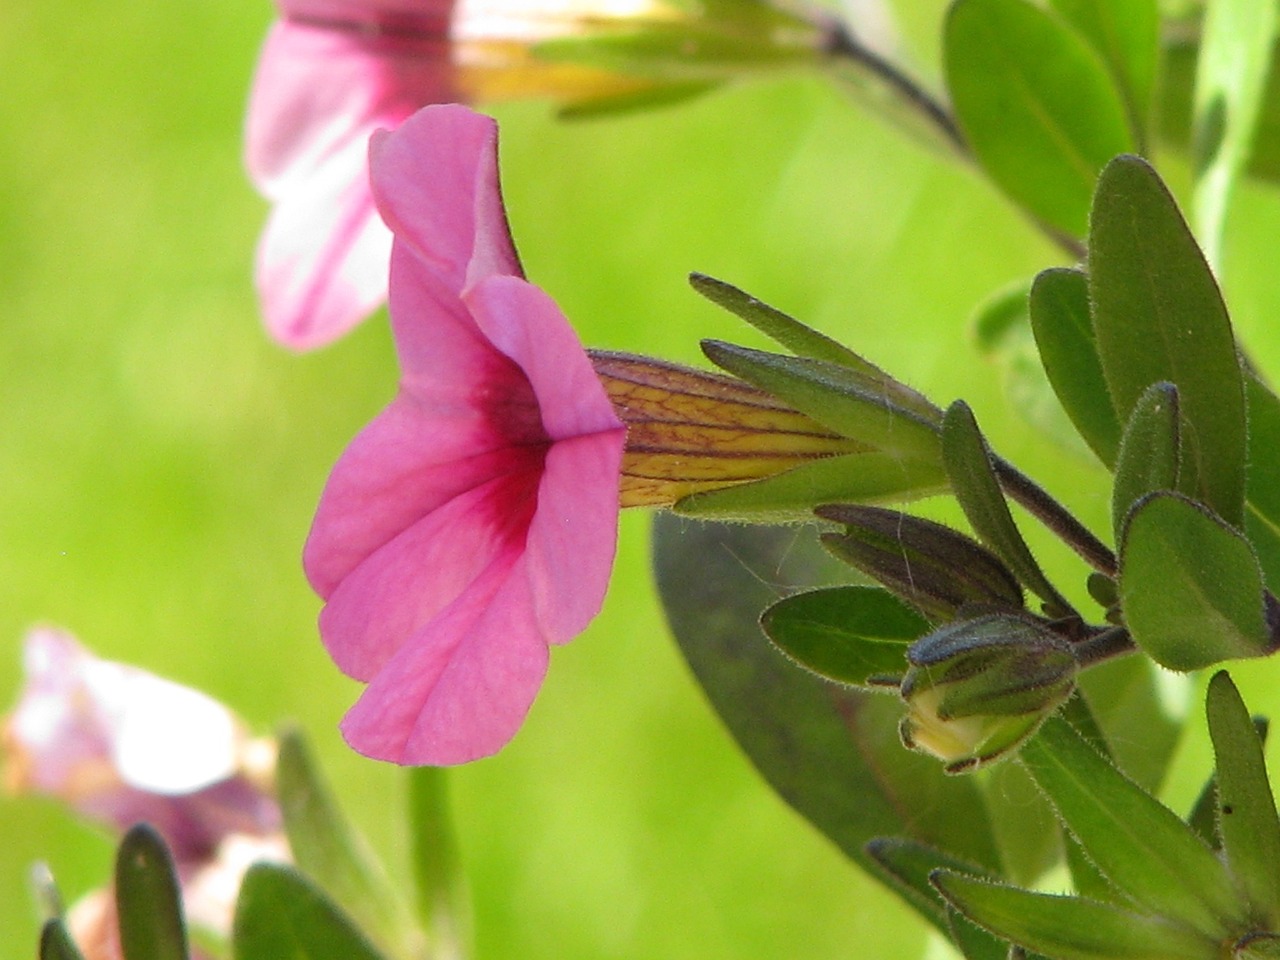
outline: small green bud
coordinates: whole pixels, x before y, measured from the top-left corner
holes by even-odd
[[[900,691],[909,708],[899,727],[906,747],[931,754],[943,761],[949,774],[970,770],[1005,756],[1034,732],[1042,720],[1058,708],[1073,691],[1078,665],[1068,642],[1032,618],[1013,614],[995,614],[950,624],[922,638],[908,649],[909,668]]]

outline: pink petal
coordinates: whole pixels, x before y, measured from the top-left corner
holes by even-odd
[[[537,508],[527,536],[525,561],[535,611],[543,634],[550,643],[565,643],[580,633],[601,609],[609,581],[616,548],[619,505],[619,475],[625,437],[623,429],[557,441],[547,454]]]
[[[283,23],[272,28],[261,58],[250,103],[245,161],[258,188],[277,204],[259,246],[256,274],[267,327],[279,341],[296,349],[310,349],[335,340],[376,308],[385,296],[389,236],[374,208],[367,177],[367,142],[374,130],[396,125],[421,104],[454,97],[445,43],[409,41],[366,35],[361,32]]]
[[[339,668],[357,679],[370,680],[413,634],[465,592],[498,557],[523,548],[532,513],[537,504],[537,486],[542,467],[540,451],[529,455],[513,450],[494,458],[492,479],[458,496],[426,515],[369,556],[344,579],[330,595],[319,620],[322,637]]]
[[[421,109],[391,134],[378,134],[371,143],[370,166],[374,196],[385,221],[399,238],[439,275],[448,288],[458,293],[490,273],[522,275],[508,228],[498,181],[496,122],[459,105],[438,105]]]
[[[547,644],[537,630],[528,581],[517,559],[495,562],[456,602],[414,636],[380,672],[342,722],[341,729],[349,744],[364,755],[403,764],[449,765],[468,762],[496,752],[510,740],[523,721],[545,675],[548,658]]]
[[[477,325],[496,349],[517,363],[533,388],[544,428],[553,440],[623,428],[573,328],[550,296],[531,283],[515,277],[494,276],[481,281],[463,297]]]

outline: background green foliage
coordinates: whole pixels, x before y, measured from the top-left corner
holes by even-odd
[[[290,357],[261,334],[250,284],[251,253],[266,209],[242,176],[239,155],[244,102],[257,49],[272,13],[266,0],[193,0],[187,3],[8,2],[0,38],[0,670],[0,703],[17,694],[19,638],[36,620],[64,625],[102,655],[133,662],[223,698],[261,730],[289,717],[301,723],[352,816],[401,872],[396,770],[359,759],[341,745],[334,724],[358,691],[323,655],[297,556],[325,474],[348,439],[394,392],[395,365],[382,316],[320,354]],[[526,269],[560,301],[588,344],[696,361],[699,336],[764,346],[760,338],[686,288],[690,269],[722,277],[840,339],[945,405],[962,394],[997,447],[1102,530],[1110,513],[1102,469],[1050,446],[1004,406],[998,369],[979,359],[968,317],[994,289],[1063,259],[975,174],[910,142],[821,78],[796,75],[733,88],[667,111],[563,125],[541,104],[502,107],[505,191]],[[666,633],[648,573],[647,517],[625,517],[619,566],[605,611],[583,638],[556,652],[549,681],[520,737],[500,755],[452,776],[462,854],[474,898],[478,958],[784,958],[802,941],[806,957],[920,957],[926,933],[901,904],[862,875],[765,787],[721,730]],[[35,944],[36,911],[25,882],[30,862],[47,858],[70,899],[108,880],[110,842],[41,798],[3,800],[0,830],[0,944]],[[1274,190],[1246,183],[1233,200],[1223,261],[1227,299],[1239,334],[1262,369],[1280,370],[1280,286],[1273,281],[1280,200]],[[937,76],[942,0],[902,0],[910,51],[927,75]],[[1197,728],[1184,746],[1165,794],[1185,810],[1209,766],[1206,734]],[[1280,704],[1276,663],[1232,666],[1250,708],[1275,713]],[[1061,548],[1028,531],[1051,574],[1067,561]],[[1162,165],[1176,191],[1186,184],[1185,167]]]

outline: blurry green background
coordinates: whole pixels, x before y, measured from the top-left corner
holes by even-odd
[[[396,372],[383,313],[326,351],[294,357],[263,337],[250,284],[251,255],[265,211],[240,170],[242,115],[255,55],[273,11],[265,0],[189,0],[185,3],[9,0],[0,42],[0,704],[17,696],[19,639],[38,620],[67,627],[101,655],[132,662],[220,697],[262,731],[289,717],[303,724],[350,813],[399,872],[398,771],[356,757],[341,744],[335,724],[358,691],[327,660],[313,628],[318,605],[300,574],[298,555],[325,474],[350,437],[393,395]],[[983,297],[1060,259],[973,173],[919,147],[822,78],[794,75],[756,81],[662,112],[562,125],[542,103],[503,107],[503,168],[513,227],[530,276],[552,291],[589,344],[696,361],[699,336],[760,341],[690,292],[683,279],[693,269],[725,278],[837,336],[944,403],[963,394],[1002,450],[1096,523],[1107,514],[1102,476],[1095,466],[1055,450],[1004,407],[999,370],[978,358],[969,318]],[[475,904],[476,955],[481,958],[911,958],[927,949],[922,926],[764,788],[710,712],[667,635],[648,572],[647,516],[625,516],[619,562],[605,611],[581,639],[555,652],[550,678],[521,735],[502,753],[451,775],[461,846]],[[0,799],[0,953],[29,956],[38,924],[26,877],[32,861],[47,859],[70,900],[106,880],[110,840],[40,797]],[[1236,199],[1226,266],[1227,296],[1255,359],[1280,371],[1274,255],[1280,210],[1275,191],[1252,186]],[[935,73],[941,0],[900,2],[910,52],[927,75]],[[1203,733],[1194,730],[1181,754],[1167,794],[1184,807],[1208,768]],[[1259,663],[1235,671],[1253,710],[1274,712],[1280,703],[1276,664]],[[1056,570],[1076,570],[1050,548]]]

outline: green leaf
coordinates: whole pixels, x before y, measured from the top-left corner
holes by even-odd
[[[360,923],[365,930],[386,948],[413,936],[404,900],[391,883],[381,865],[339,809],[331,791],[310,754],[300,729],[287,729],[281,733],[277,771],[277,788],[286,832],[296,865]]]
[[[1087,279],[1080,270],[1051,269],[1041,272],[1035,279],[1030,292],[1029,307],[1032,330],[1048,379],[1069,417],[1085,441],[1104,464],[1110,468],[1117,455],[1122,428],[1111,401],[1099,356],[1090,313]]]
[[[1280,916],[1280,823],[1266,770],[1262,744],[1247,710],[1228,674],[1223,671],[1213,677],[1208,687],[1206,711],[1216,762],[1218,826],[1228,867],[1240,885],[1252,909],[1264,922],[1267,929],[1275,929]]]
[[[858,586],[844,586],[802,592],[782,599],[765,610],[760,619],[765,634],[788,656],[815,674],[843,683],[863,686],[873,683],[895,682],[906,672],[906,647],[930,628],[927,621],[883,589]]]
[[[1218,0],[1207,6],[1201,36],[1194,97],[1193,146],[1196,176],[1193,205],[1198,233],[1210,264],[1220,265],[1222,236],[1229,196],[1247,161],[1257,124],[1272,55],[1276,26],[1276,5],[1274,0]]]
[[[1052,616],[1063,616],[1072,608],[1047,580],[1018,530],[1003,494],[993,466],[990,451],[967,404],[958,399],[948,409],[944,417],[942,429],[943,460],[955,497],[978,536],[1005,564],[1024,585],[1042,599]]]
[[[1120,591],[1125,622],[1136,643],[1159,664],[1174,670],[1192,670],[1230,659],[1256,657],[1269,653],[1274,647],[1264,616],[1265,603],[1261,573],[1248,541],[1202,506],[1180,495],[1158,492],[1139,501],[1130,514],[1121,551]]]
[[[1011,946],[1007,940],[995,936],[966,918],[950,904],[947,904],[947,921],[952,941],[965,960],[1026,960],[1026,956],[1016,947]]]
[[[1124,432],[1115,468],[1112,507],[1113,526],[1117,542],[1122,539],[1126,520],[1134,504],[1149,493],[1178,490],[1179,470],[1181,455],[1181,429],[1177,388],[1173,384],[1162,382],[1153,385],[1141,396],[1131,412]]]
[[[869,865],[864,845],[874,837],[903,835],[994,871],[999,861],[982,799],[973,780],[945,777],[936,761],[904,751],[896,732],[903,705],[895,698],[832,685],[789,662],[761,633],[757,613],[776,599],[778,591],[833,582],[844,570],[820,550],[786,529],[689,522],[661,513],[654,521],[654,559],[659,590],[672,632],[712,706],[767,782],[792,806],[858,864]]]
[[[115,888],[121,946],[125,960],[187,960],[187,940],[182,910],[180,889],[171,855],[161,836],[148,824],[138,824],[124,835],[117,852],[115,871]]]
[[[1086,42],[1057,17],[1022,0],[958,0],[952,5],[945,24],[944,49],[946,79],[956,113],[977,158],[999,188],[1037,217],[1071,236],[1082,237],[1086,234],[1089,204],[1098,173],[1112,156],[1134,149],[1123,102],[1102,61]]]
[[[409,801],[408,821],[411,834],[411,862],[414,876],[418,916],[427,939],[429,956],[442,959],[464,956],[462,945],[466,940],[468,921],[465,876],[461,867],[449,809],[447,769],[431,767],[412,767],[407,769]]]
[[[724,370],[772,394],[835,432],[900,458],[938,463],[938,437],[936,424],[894,402],[857,372],[843,365],[769,353],[712,340],[704,340],[701,347],[708,358]]]
[[[1141,146],[1145,142],[1159,60],[1160,22],[1158,4],[1153,0],[1051,0],[1053,8],[1085,37],[1106,64],[1122,94],[1136,141]]]
[[[1170,194],[1153,169],[1140,158],[1119,156],[1102,173],[1094,203],[1089,255],[1089,275],[1095,332],[1103,369],[1117,412],[1124,421],[1149,385],[1166,380],[1178,386],[1185,429],[1183,433],[1185,467],[1195,479],[1196,496],[1236,528],[1243,520],[1246,443],[1244,382],[1230,324],[1217,284]]]
[[[235,960],[383,960],[381,955],[331,900],[318,888],[292,867],[267,863],[258,863],[249,868],[242,884],[234,918],[233,941]]]
[[[962,913],[980,925],[1016,943],[1061,960],[1218,960],[1218,948],[1212,941],[1163,918],[1147,916],[1109,904],[1077,898],[1030,892],[945,870],[935,872],[933,881],[940,891]]]
[[[819,518],[844,525],[846,532],[822,534],[821,543],[838,558],[856,567],[934,621],[951,620],[965,605],[1014,610],[1023,609],[1023,594],[1017,580],[997,557],[966,536],[943,525],[892,510],[867,506],[836,504],[819,507],[815,512]]]
[[[772,477],[711,491],[696,493],[680,499],[672,508],[678,514],[706,519],[737,519],[749,522],[797,522],[810,520],[815,506],[822,503],[843,502],[877,503],[906,501],[943,492],[948,483],[940,462],[905,460],[892,454],[868,452],[828,457],[808,462]]]
[[[1092,747],[1061,717],[1052,717],[1042,725],[1038,735],[1023,746],[1019,758],[1093,862],[1134,903],[1158,915],[1186,923],[1210,938],[1220,938],[1243,920],[1227,870],[1205,843],[1176,815],[1135,784]]]
[[[1250,376],[1246,382],[1249,434],[1248,443],[1247,490],[1245,530],[1256,552],[1268,586],[1275,592],[1280,589],[1280,398],[1255,378]]]
[[[42,926],[38,954],[39,960],[85,960],[68,933],[62,920],[55,918],[46,921]]]

